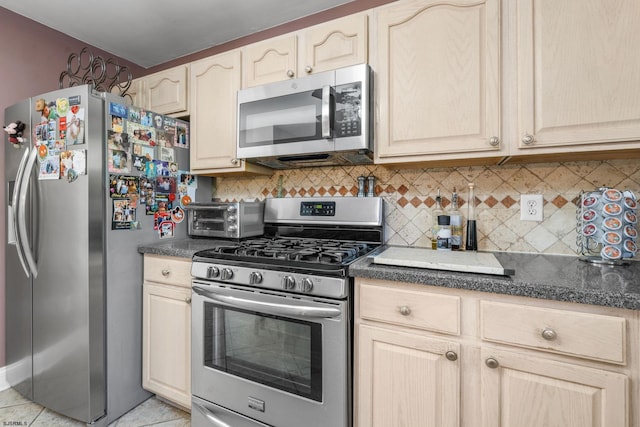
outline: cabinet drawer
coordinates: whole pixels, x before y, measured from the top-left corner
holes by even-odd
[[[460,297],[452,296],[430,293],[425,291],[396,287],[385,287],[365,284],[361,284],[359,302],[360,317],[366,319],[456,335],[460,335]]]
[[[144,254],[144,280],[173,285],[187,287],[191,288],[191,260],[179,258],[163,256],[152,255]]]
[[[619,364],[625,364],[626,346],[626,319],[613,316],[592,314],[495,302],[480,301],[481,335],[483,340],[509,344],[589,359],[604,361]]]

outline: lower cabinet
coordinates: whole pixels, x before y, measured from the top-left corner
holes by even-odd
[[[190,260],[145,255],[145,279],[143,287],[143,388],[186,409],[191,408],[191,296],[190,277],[183,274],[190,269]],[[159,283],[150,280],[163,280]]]
[[[358,379],[358,388],[360,392],[357,409],[359,426],[380,427],[424,426],[453,427],[459,425],[458,415],[459,395],[459,366],[456,362],[460,348],[457,343],[413,334],[364,325],[360,325],[358,329],[359,340]]]
[[[640,427],[640,413],[632,403],[640,400],[640,315],[638,311],[543,300],[380,280],[356,278],[354,396],[355,427],[628,427]]]
[[[604,370],[585,367],[570,363],[547,360],[543,358],[494,349],[486,349],[482,351],[483,364],[482,369],[482,427],[534,427],[551,426],[574,427],[623,427],[629,425],[628,391],[629,387],[629,378],[625,375]]]

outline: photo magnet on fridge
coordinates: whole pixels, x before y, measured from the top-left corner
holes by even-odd
[[[67,114],[66,121],[67,130],[66,137],[66,144],[69,145],[84,144],[84,109],[77,106],[71,106],[70,110]]]

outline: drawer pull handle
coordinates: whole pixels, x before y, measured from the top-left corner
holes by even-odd
[[[399,311],[403,316],[407,316],[411,313],[411,309],[407,306],[401,306],[400,308],[399,306]]]
[[[485,362],[486,366],[492,369],[494,369],[498,367],[499,366],[499,362],[494,358],[492,357],[488,357]]]
[[[185,303],[187,304],[191,304],[191,297],[187,297],[186,299],[185,297]]]
[[[161,273],[162,273],[162,275],[166,277],[170,275],[170,270],[168,269],[163,269]]]
[[[556,339],[557,338],[557,334],[553,329],[547,328],[543,330],[541,334],[544,339],[550,341],[552,341]]]
[[[458,358],[458,356],[456,352],[452,351],[448,351],[445,353],[445,357],[450,361],[456,361]]]

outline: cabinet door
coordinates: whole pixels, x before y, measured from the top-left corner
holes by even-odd
[[[188,65],[184,65],[160,72],[144,78],[144,83],[146,104],[145,107],[151,111],[163,114],[188,113],[188,75],[189,69]]]
[[[472,151],[474,156],[497,156],[501,150],[500,108],[500,0],[455,0],[448,2],[416,0],[396,3],[374,10],[377,59],[375,67],[378,79],[376,88],[379,113],[376,154],[378,163],[386,163],[469,158]]]
[[[249,45],[245,47],[245,54],[244,87],[250,87],[262,84],[285,80],[289,78],[298,77],[296,72],[297,68],[297,35],[286,35],[286,36],[270,39]]]
[[[516,154],[528,154],[527,151],[544,152],[626,148],[631,146],[620,142],[640,139],[640,103],[637,98],[640,91],[640,56],[637,49],[640,44],[640,10],[636,2],[612,2],[608,0],[565,0],[561,1],[523,0],[517,4],[517,20],[518,140],[519,148],[526,148]],[[564,146],[564,150],[550,148]]]
[[[158,285],[146,281],[143,287],[143,387],[186,408],[191,408],[191,290],[167,285]]]
[[[358,343],[356,412],[358,427],[451,427],[459,425],[459,383],[460,373],[459,362],[449,360],[444,356],[448,351],[459,355],[459,344],[415,334],[393,331],[361,324],[358,328]]]
[[[242,168],[241,162],[236,157],[236,138],[237,92],[240,88],[241,68],[241,56],[240,51],[237,50],[214,56],[191,64],[191,88],[190,92],[191,104],[190,128],[191,134],[190,160],[191,170],[197,173],[201,170],[213,169],[230,170]]]
[[[304,56],[299,62],[299,75],[321,72],[358,64],[367,63],[368,59],[368,17],[366,13],[352,15],[313,27],[304,33]]]
[[[564,363],[493,349],[482,349],[482,419],[484,427],[628,427],[628,378],[624,375],[603,370],[584,367],[574,364]]]

